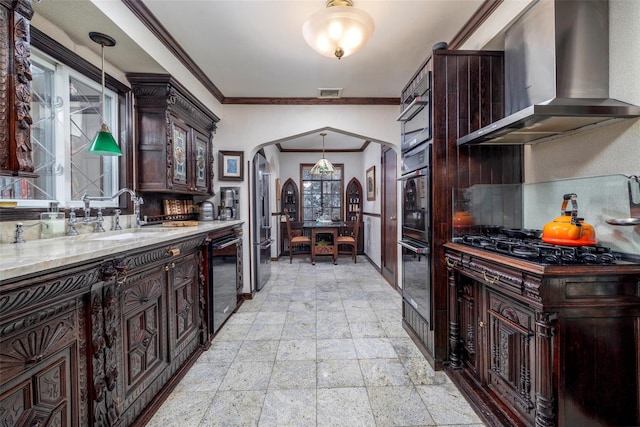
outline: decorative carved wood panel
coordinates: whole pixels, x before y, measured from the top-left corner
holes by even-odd
[[[30,54],[30,20],[33,14],[30,0],[19,0],[10,2],[0,2],[0,66],[0,173],[7,174],[18,174],[26,176],[34,176],[33,153],[30,137],[30,128],[32,121],[30,109],[31,97],[31,84],[32,80]]]
[[[533,385],[532,374],[533,366],[532,361],[535,355],[534,324],[533,313],[520,307],[516,303],[489,292],[489,340],[488,349],[490,353],[489,383],[499,391],[499,396],[515,409],[533,422],[535,389]]]
[[[169,319],[169,324],[173,329],[172,340],[174,341],[172,347],[174,353],[178,353],[184,349],[185,343],[193,339],[193,337],[198,331],[199,323],[197,322],[198,316],[198,307],[197,302],[199,298],[198,275],[198,265],[194,256],[190,256],[178,262],[171,268],[170,294],[173,299],[170,304],[172,310]]]
[[[13,334],[7,336],[3,335],[0,344],[0,375],[2,382],[0,389],[0,425],[6,426],[37,425],[67,426],[79,426],[82,419],[86,419],[86,400],[80,402],[78,377],[86,378],[86,373],[77,374],[79,340],[82,336],[77,329],[77,309],[82,309],[81,305],[55,318],[41,322],[25,330],[18,330]]]
[[[165,304],[166,274],[162,269],[156,267],[129,277],[126,286],[122,292],[122,310],[123,314],[122,327],[123,346],[122,350],[124,363],[123,382],[126,397],[123,402],[125,409],[145,388],[145,381],[154,376],[162,367],[166,352],[166,341],[164,335]]]

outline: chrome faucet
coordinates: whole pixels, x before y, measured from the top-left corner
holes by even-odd
[[[40,221],[33,224],[26,225],[20,222],[16,224],[15,237],[13,244],[14,243],[25,243],[25,241],[23,237],[24,228],[26,227],[30,227],[38,225],[41,225],[47,228],[49,227],[49,225],[42,221]]]
[[[147,223],[145,215],[145,220],[141,220],[140,216],[141,212],[140,207],[144,202],[142,196],[138,197],[133,190],[127,188],[123,188],[111,196],[101,197],[97,197],[89,196],[85,193],[82,199],[85,205],[85,218],[87,218],[87,213],[88,211],[90,216],[90,200],[101,201],[106,201],[115,199],[119,197],[124,193],[128,193],[132,202],[134,203],[134,213],[136,221],[136,228],[139,228],[143,225]],[[101,212],[99,209],[98,213],[101,219]],[[119,214],[118,219],[119,221]]]

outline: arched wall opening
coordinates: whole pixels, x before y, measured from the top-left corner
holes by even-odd
[[[390,146],[399,154],[400,125],[396,120],[399,106],[225,106],[225,113],[214,138],[214,155],[220,150],[244,151],[245,172],[244,181],[231,184],[240,187],[242,204],[239,217],[246,222],[243,227],[247,237],[243,255],[248,262],[244,262],[245,293],[254,292],[254,274],[252,266],[252,216],[253,208],[250,203],[253,192],[251,175],[253,157],[259,150],[263,149],[272,171],[270,186],[271,190],[270,201],[272,214],[279,212],[280,206],[275,193],[277,178],[282,183],[290,177],[299,182],[299,163],[315,163],[321,156],[321,151],[316,151],[321,145],[319,133],[325,131],[330,135],[359,139],[363,143],[370,141],[361,152],[334,152],[330,150],[325,154],[332,162],[348,164],[349,170],[345,170],[345,185],[353,177],[364,183],[367,168],[374,166],[380,171],[380,148],[382,144]],[[380,265],[380,225],[379,216],[381,208],[380,181],[381,173],[376,173],[377,196],[374,201],[363,200],[363,212],[379,215],[366,225],[370,235],[365,248],[368,257],[376,264]],[[295,154],[279,151],[278,144],[284,145],[301,138],[316,138],[315,151]],[[217,193],[219,188],[230,184],[215,178],[214,187]],[[274,214],[272,218],[272,229],[277,231],[278,219]],[[276,259],[278,244],[274,244],[272,257]],[[334,142],[327,137],[327,147]],[[214,203],[218,202],[214,196]]]

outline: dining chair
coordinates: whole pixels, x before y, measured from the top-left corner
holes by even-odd
[[[287,235],[289,243],[288,245],[289,249],[290,264],[292,263],[292,259],[294,255],[294,248],[302,246],[308,245],[309,249],[309,253],[305,252],[296,254],[297,255],[310,255],[311,251],[311,239],[309,236],[297,235],[293,235],[290,222],[288,211],[286,208],[284,211],[284,215],[286,219]]]
[[[361,221],[361,212],[362,211],[358,210],[356,216],[353,229],[348,235],[338,236],[336,240],[337,246],[343,245],[347,245],[351,247],[353,262],[357,263],[358,237]]]

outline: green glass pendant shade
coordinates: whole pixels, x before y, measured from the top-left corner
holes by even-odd
[[[94,139],[88,150],[88,153],[103,156],[122,156],[122,152],[106,124],[102,124],[101,128]]]

